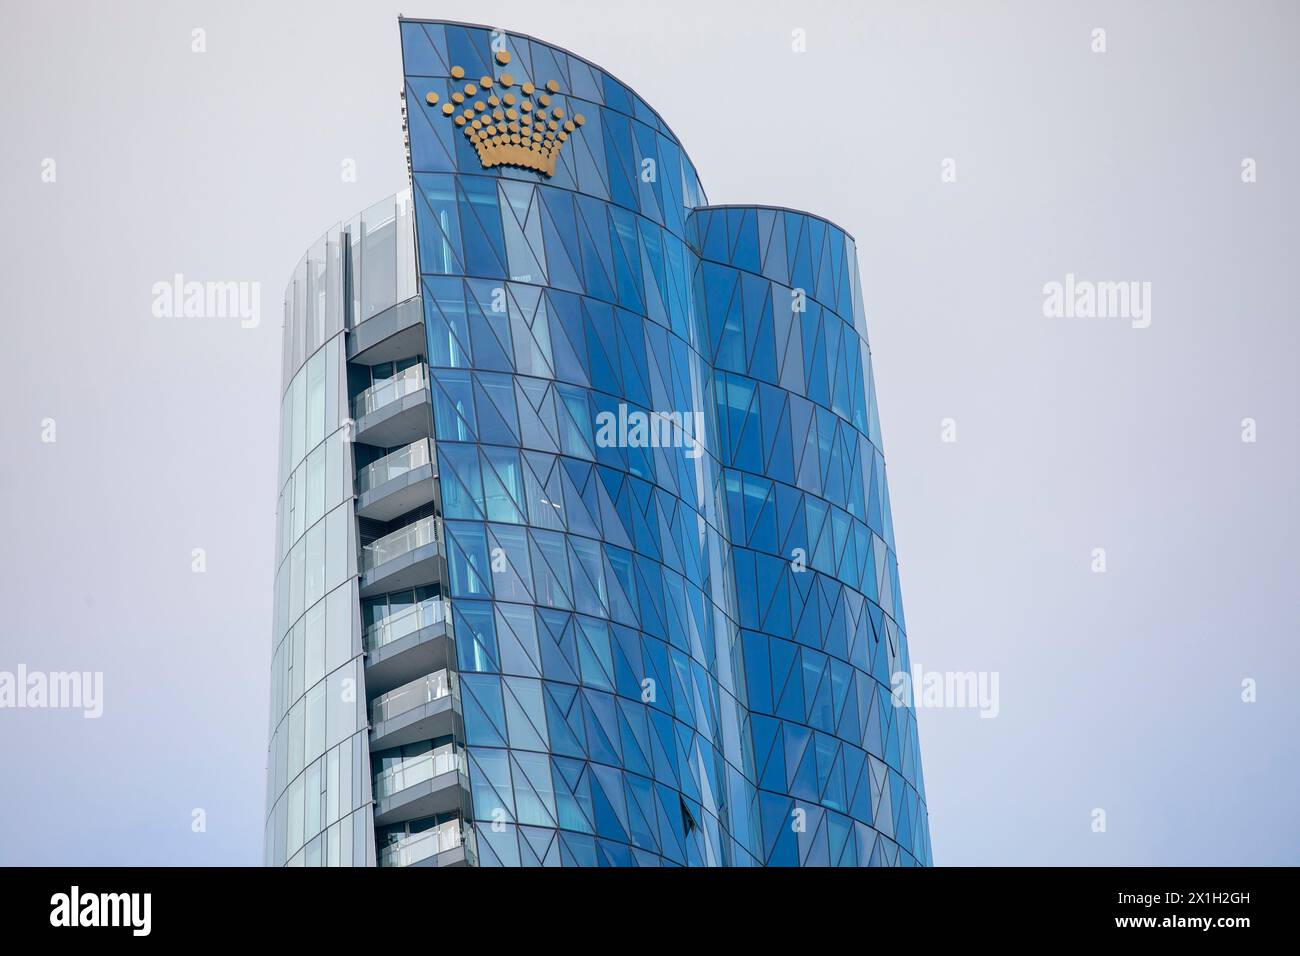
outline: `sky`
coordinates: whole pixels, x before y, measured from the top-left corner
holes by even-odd
[[[1289,2],[909,3],[494,2],[467,6],[324,2],[1,2],[0,141],[7,393],[1,407],[0,670],[102,672],[102,711],[0,708],[0,864],[260,864],[264,813],[282,290],[302,252],[332,224],[405,187],[397,15],[468,20],[531,34],[579,53],[630,84],[665,118],[693,158],[711,202],[779,204],[829,217],[857,237],[913,669],[997,677],[997,710],[923,706],[917,716],[936,865],[1298,864],[1300,561],[1297,508],[1298,197],[1297,7]],[[191,280],[260,283],[259,321],[155,316],[154,285],[180,274]],[[1049,284],[1137,283],[1128,314],[1050,314]]]

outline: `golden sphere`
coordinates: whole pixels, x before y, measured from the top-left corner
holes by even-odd
[[[429,92],[426,96],[426,102],[430,105],[435,105],[438,103],[439,97],[436,92]]]
[[[506,65],[510,63],[511,59],[511,54],[505,50],[499,50],[496,54],[496,62],[502,65]]]
[[[451,69],[451,77],[458,80],[464,77],[465,73],[464,69],[459,66],[453,66]]]

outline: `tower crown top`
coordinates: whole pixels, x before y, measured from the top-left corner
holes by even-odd
[[[553,175],[560,150],[570,134],[586,122],[582,113],[568,117],[562,104],[552,105],[552,97],[562,95],[557,80],[548,80],[542,90],[527,81],[520,83],[507,71],[495,79],[487,75],[466,82],[464,67],[454,65],[450,71],[453,89],[449,101],[442,104],[441,113],[452,119],[473,145],[483,168],[508,165],[535,170],[547,176]],[[511,53],[503,50],[496,53],[496,62],[503,67],[510,63]],[[432,107],[439,103],[439,95],[432,91],[426,94],[426,102]]]

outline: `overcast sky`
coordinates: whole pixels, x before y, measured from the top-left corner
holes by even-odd
[[[1297,6],[1292,3],[1122,3],[510,2],[412,5],[404,14],[486,22],[542,37],[598,63],[639,91],[682,139],[713,203],[759,202],[805,209],[838,222],[858,239],[912,659],[923,670],[997,673],[1000,711],[921,709],[920,738],[936,864],[1293,864],[1300,861],[1298,718],[1297,376]],[[68,710],[0,710],[0,863],[260,863],[264,808],[282,289],[300,255],[327,227],[407,185],[400,130],[398,8],[348,2],[4,3],[0,33],[0,180],[7,386],[0,410],[3,447],[0,670],[103,671],[103,717]],[[152,287],[179,273],[191,280],[261,283],[261,322],[155,317]],[[1145,318],[1045,317],[1044,285],[1074,281],[1151,283]]]

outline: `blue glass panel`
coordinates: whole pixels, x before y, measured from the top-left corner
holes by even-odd
[[[505,242],[499,207],[497,186],[494,179],[474,176],[457,176],[459,209],[464,244],[465,266],[468,275],[503,278],[507,277]]]
[[[492,575],[490,569],[485,528],[479,523],[448,521],[444,523],[452,597],[491,597]]]
[[[401,31],[402,53],[404,69],[407,75],[430,76],[446,76],[450,67],[445,61],[445,49],[442,25],[438,24],[405,21],[400,24]]]
[[[464,675],[461,680],[461,699],[465,722],[467,740],[470,745],[505,746],[505,712],[501,696],[500,678],[488,675]]]
[[[496,644],[492,605],[482,601],[461,600],[456,602],[453,612],[453,624],[456,637],[457,657],[461,672],[489,672],[500,671],[499,657]]]
[[[445,27],[448,56],[451,66],[461,66],[469,77],[478,77],[492,72],[492,55],[488,31],[449,25]]]
[[[428,173],[414,176],[415,198],[419,243],[419,262],[422,273],[443,274],[463,274],[465,269],[459,221],[459,209],[456,198],[455,177]]]

